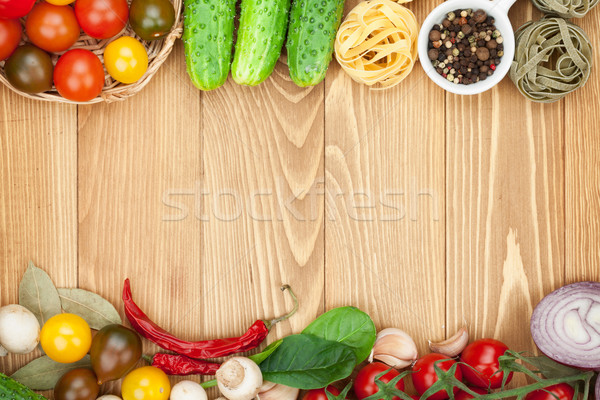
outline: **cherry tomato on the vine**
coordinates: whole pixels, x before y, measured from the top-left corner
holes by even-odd
[[[537,390],[528,394],[525,398],[525,400],[557,400],[555,399],[564,400],[572,400],[574,396],[574,390],[571,386],[566,383],[560,383],[543,389]]]
[[[360,370],[353,385],[354,391],[359,400],[361,400],[378,392],[380,390],[375,382],[377,375],[389,370],[387,373],[380,378],[381,382],[387,383],[399,375],[399,372],[380,362],[375,362],[368,364]],[[404,382],[401,378],[395,386],[398,390],[403,391],[404,389]],[[400,400],[400,398],[394,395],[393,400]]]
[[[411,375],[414,386],[418,393],[422,395],[426,391],[436,382],[438,381],[438,377],[435,371],[434,366],[437,364],[440,369],[447,372],[456,362],[448,357],[438,353],[431,353],[422,357],[416,362],[412,368],[413,373]],[[445,390],[441,390],[428,397],[428,400],[444,400],[449,398],[448,394]],[[462,378],[462,374],[460,368],[456,368],[454,376],[460,381]],[[459,389],[455,388],[455,394]]]
[[[7,59],[13,52],[16,49],[20,42],[22,34],[22,30],[21,23],[16,19],[0,19],[0,61]]]
[[[455,396],[455,400],[469,400],[474,398],[474,396],[462,390],[460,390]],[[470,387],[468,388],[475,392],[482,395],[487,394],[487,391],[484,389],[476,387]]]
[[[463,351],[460,358],[462,362],[468,365],[461,365],[461,369],[466,382],[471,385],[484,388],[489,387],[493,389],[498,388],[502,385],[503,377],[503,372],[499,372],[499,357],[505,353],[508,348],[505,344],[497,340],[488,338],[477,340],[467,346]],[[512,379],[512,372],[508,376],[507,383]]]
[[[81,49],[73,49],[61,56],[56,65],[54,71],[54,83],[58,91],[64,98],[78,102],[83,102],[91,100],[99,95],[103,88],[104,84],[104,70],[101,62],[97,56],[89,50]]]
[[[309,391],[303,396],[302,400],[328,400],[327,396],[325,392],[325,389],[321,388],[323,389],[314,389]],[[333,395],[337,396],[341,393],[340,392],[337,388],[331,385],[327,387],[327,391],[331,393]]]
[[[78,21],[85,33],[94,38],[99,39],[107,39],[116,36],[126,26],[129,16],[129,9],[127,0],[77,0],[75,4],[75,13]]]
[[[42,49],[51,52],[61,52],[68,49],[79,39],[80,33],[80,29],[74,14],[73,9],[69,6],[59,6],[44,2],[39,2],[33,9],[27,17],[25,26],[27,34],[31,42]]]

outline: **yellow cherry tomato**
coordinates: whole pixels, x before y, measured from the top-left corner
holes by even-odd
[[[123,379],[121,391],[123,400],[165,400],[169,399],[171,388],[168,376],[161,370],[152,366],[147,366],[136,369],[131,372]]]
[[[104,64],[109,74],[117,81],[128,84],[133,83],[141,79],[147,70],[148,66],[148,56],[146,50],[140,42],[131,37],[122,37],[108,44],[105,50],[104,57]]]
[[[92,336],[90,327],[84,319],[74,314],[65,313],[59,314],[49,319],[42,328],[40,335],[40,342],[44,351],[52,360],[62,363],[72,363],[81,360],[88,352],[91,346]]]
[[[60,6],[65,5],[67,5],[72,3],[76,0],[47,0],[45,1],[51,4]]]

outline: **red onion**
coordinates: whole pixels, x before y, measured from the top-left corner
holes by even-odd
[[[560,363],[579,368],[600,370],[600,282],[581,282],[565,286],[549,294],[536,307],[531,318],[531,330],[533,339],[542,353]],[[600,390],[597,385],[596,390]]]

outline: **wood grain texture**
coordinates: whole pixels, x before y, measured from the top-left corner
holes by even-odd
[[[182,47],[179,43],[173,55],[141,95],[117,104],[79,107],[79,158],[78,162],[79,184],[79,286],[98,293],[113,302],[122,314],[121,292],[123,281],[128,276],[131,280],[134,299],[157,322],[175,334],[191,338],[198,337],[203,320],[202,307],[198,307],[199,295],[202,279],[202,227],[192,218],[172,222],[173,208],[167,205],[180,201],[184,207],[193,205],[192,195],[177,196],[178,190],[183,190],[202,176],[202,139],[200,134],[201,122],[201,103],[198,91],[189,87],[186,81],[180,79],[185,75]],[[157,348],[149,345],[146,351],[153,352]]]
[[[566,257],[566,281],[571,282],[586,280],[600,280],[600,139],[598,135],[600,128],[600,104],[597,100],[600,96],[600,77],[597,72],[600,61],[600,27],[598,23],[600,16],[600,8],[595,8],[585,18],[574,22],[582,27],[591,39],[594,49],[594,65],[590,79],[584,88],[567,97],[565,101],[565,192],[566,220],[565,235]]]
[[[474,97],[447,95],[446,133],[447,153],[446,182],[447,242],[447,333],[451,334],[466,323],[470,328],[473,337],[495,337],[505,342],[513,349],[534,350],[527,322],[536,303],[547,293],[562,284],[564,272],[564,218],[563,108],[562,104],[540,105],[525,100],[506,76],[500,85],[486,93]],[[510,17],[515,28],[538,15],[529,3],[518,3],[511,11]]]
[[[323,311],[323,275],[324,271],[323,198],[323,145],[324,125],[323,88],[301,89],[295,86],[287,75],[287,67],[280,61],[274,74],[262,86],[253,88],[236,86],[231,80],[221,89],[203,95],[204,176],[201,185],[204,195],[201,202],[203,234],[203,314],[210,323],[203,324],[202,331],[205,336],[240,335],[257,317],[269,319],[285,313],[291,306],[289,298],[278,290],[282,283],[290,283],[301,302],[300,312],[289,321],[277,325],[268,341],[299,331]]]
[[[290,283],[301,301],[300,314],[274,328],[267,342],[299,330],[324,310],[343,305],[356,305],[372,315],[378,328],[397,326],[412,334],[423,354],[429,339],[442,339],[467,322],[472,338],[495,336],[517,350],[534,350],[526,320],[541,297],[566,282],[600,278],[600,142],[598,138],[600,79],[595,69],[586,88],[551,106],[531,103],[522,97],[507,78],[491,92],[470,98],[446,94],[427,79],[419,64],[405,82],[390,91],[374,91],[355,83],[333,62],[325,83],[310,89],[297,88],[289,79],[284,55],[271,78],[257,88],[238,87],[230,80],[222,89],[201,94],[188,80],[180,42],[162,69],[142,93],[120,104],[72,107],[29,102],[0,87],[0,277],[0,303],[17,301],[17,285],[29,258],[48,271],[58,286],[83,287],[110,299],[122,314],[121,294],[123,278],[131,278],[134,298],[152,319],[177,335],[194,340],[239,335],[258,318],[269,319],[285,313],[292,306],[289,297],[278,290],[281,284]],[[527,1],[518,2],[510,14],[515,28],[539,15]],[[600,48],[599,8],[578,23],[587,31],[596,48]],[[408,4],[421,22],[439,0],[422,0]],[[0,359],[0,372],[12,372],[34,355]],[[119,394],[118,384],[105,386],[104,391]],[[147,354],[158,349],[145,343]],[[346,11],[359,2],[349,0]]]
[[[406,81],[390,91],[375,91],[354,83],[337,64],[333,64],[327,78],[325,159],[326,169],[326,308],[350,304],[356,305],[371,315],[379,328],[397,326],[415,336],[421,352],[425,350],[427,338],[436,339],[443,336],[445,320],[444,239],[445,222],[444,207],[444,120],[444,93],[437,90],[418,65]],[[408,4],[421,21],[436,2],[431,0]],[[346,4],[347,11],[359,2],[351,1]]]
[[[18,303],[18,286],[30,260],[48,272],[57,286],[75,286],[77,282],[77,223],[76,216],[77,142],[76,107],[46,104],[24,99],[0,86],[0,278],[0,305]],[[0,358],[0,371],[11,373],[27,361],[40,355],[38,350],[27,356]]]

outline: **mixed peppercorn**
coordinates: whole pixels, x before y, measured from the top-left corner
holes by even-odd
[[[458,84],[472,84],[486,79],[493,74],[504,53],[503,40],[501,33],[495,26],[495,20],[483,10],[475,10],[468,9],[451,11],[441,23],[434,25],[429,35],[428,56],[437,72],[449,81]]]

